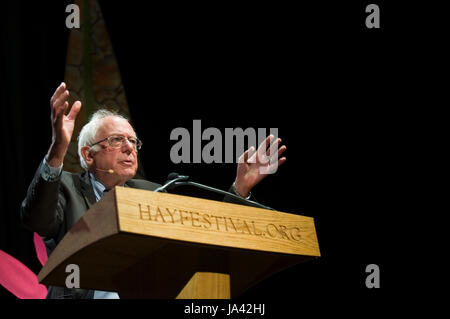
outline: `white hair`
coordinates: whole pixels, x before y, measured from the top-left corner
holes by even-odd
[[[80,161],[80,164],[84,170],[88,171],[88,165],[83,157],[81,152],[81,148],[85,146],[89,146],[97,141],[95,139],[98,130],[100,126],[102,119],[107,117],[112,116],[118,117],[129,121],[127,118],[114,111],[112,111],[105,109],[100,109],[94,112],[87,123],[83,127],[80,132],[78,138],[78,153]],[[90,150],[95,152],[99,150],[99,146],[95,145]]]

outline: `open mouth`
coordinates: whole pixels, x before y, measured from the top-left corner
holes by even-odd
[[[133,166],[134,162],[131,160],[123,160],[119,162],[121,164],[125,166]]]

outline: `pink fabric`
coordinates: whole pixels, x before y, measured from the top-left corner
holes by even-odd
[[[42,266],[44,266],[48,259],[46,248],[44,243],[41,237],[36,233],[34,233],[33,238],[35,248],[37,257],[40,262]]]
[[[15,258],[0,250],[0,284],[17,297],[21,299],[44,299],[47,294],[47,288],[38,282],[37,276],[28,268]]]

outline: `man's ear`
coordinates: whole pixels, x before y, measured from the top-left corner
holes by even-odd
[[[83,157],[88,166],[90,166],[93,162],[94,160],[92,155],[91,148],[88,146],[83,146],[81,149],[81,154]]]

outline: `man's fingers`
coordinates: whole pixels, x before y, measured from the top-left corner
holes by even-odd
[[[64,82],[62,82],[55,91],[51,98],[52,99],[50,101],[52,106],[53,104],[57,98],[58,98],[61,93],[65,91],[66,86]]]
[[[269,146],[271,142],[274,138],[274,137],[271,133],[270,135],[266,137],[264,141],[262,141],[258,148],[258,153],[263,154],[265,154],[267,149]]]
[[[68,102],[66,101],[64,101],[64,102],[56,107],[55,106],[55,110],[54,115],[55,119],[62,117],[65,113],[66,110],[68,106]]]
[[[248,164],[249,158],[252,158],[255,151],[255,149],[253,146],[249,148],[244,154],[244,162]]]
[[[270,152],[270,163],[272,163],[276,161],[284,152],[284,151],[288,148],[284,145],[277,150],[279,151],[274,150],[271,154]]]
[[[262,171],[260,170],[261,173],[266,174],[272,174],[276,172],[279,166],[283,164],[286,160],[286,158],[285,157],[281,158],[280,157],[284,152],[287,149],[285,145],[282,146],[278,148],[279,144],[281,141],[281,139],[277,139],[271,146],[269,152],[271,152],[266,155],[265,161],[260,161],[264,164],[268,164],[269,165],[264,168],[262,168]]]
[[[269,159],[267,155],[268,149],[268,148],[275,137],[273,136],[275,135],[270,134],[270,135],[266,137],[264,141],[260,144],[257,152],[258,160],[260,163],[267,164],[269,161]]]
[[[65,112],[68,107],[68,103],[66,100],[61,106],[56,109],[55,116],[55,120],[58,120],[62,118],[65,113]]]
[[[271,156],[271,155],[275,154],[279,147],[279,145],[281,142],[281,138],[277,138],[270,146],[267,150],[266,154],[267,156]]]
[[[58,109],[58,108],[62,107],[62,106],[69,96],[69,91],[65,90],[53,103],[53,107],[54,109]]]
[[[286,162],[286,157],[281,157],[283,158],[280,158],[276,164],[272,164],[275,166],[276,165],[277,167],[276,168],[280,167],[280,166]]]
[[[250,152],[248,160],[245,162],[250,163],[256,163],[256,161],[258,154],[257,150],[252,146],[251,148],[251,152]]]
[[[82,105],[80,101],[76,101],[72,106],[70,111],[67,117],[68,117],[69,120],[75,120],[80,110]]]
[[[276,172],[280,166],[286,162],[286,157],[282,157],[277,161],[268,166],[266,172],[264,173],[268,174],[272,174]]]
[[[252,155],[254,151],[254,147],[252,146],[246,151],[238,158],[238,163],[247,163],[248,161],[249,156],[251,156]]]
[[[53,113],[52,121],[54,128],[59,129],[62,127],[63,123],[63,119],[64,113],[66,109],[68,106],[68,102],[65,102],[62,106],[55,110],[54,115]]]
[[[264,165],[266,171],[270,171],[275,168],[275,169],[286,161],[286,157],[280,158],[280,156],[286,151],[287,147],[283,144],[280,148],[280,145],[282,141],[279,137],[275,139],[275,136],[271,134],[263,140],[256,151],[254,147],[252,147],[241,155],[238,159],[239,163],[245,162],[246,163],[255,163],[257,162]]]
[[[66,88],[66,85],[63,81],[58,88],[55,91],[52,97],[51,98],[50,102],[52,107],[56,99],[64,92]]]

